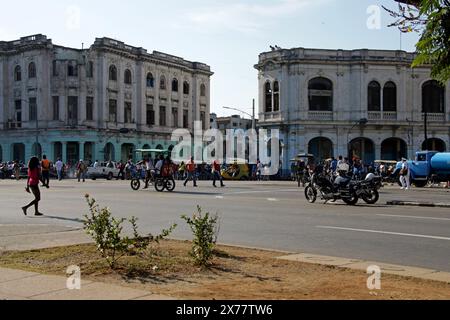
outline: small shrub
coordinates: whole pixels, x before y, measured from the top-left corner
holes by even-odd
[[[147,249],[151,242],[158,242],[168,236],[177,226],[173,224],[169,229],[163,230],[161,234],[155,237],[151,235],[144,237],[139,234],[137,224],[138,219],[134,217],[130,219],[122,218],[118,219],[113,217],[109,208],[100,208],[96,201],[88,195],[85,195],[88,204],[90,213],[84,216],[84,230],[92,237],[96,244],[97,249],[107,262],[111,269],[114,269],[118,260],[122,257],[128,254],[133,254],[141,252]],[[133,239],[122,234],[124,222],[130,222],[133,232]]]
[[[192,247],[190,254],[193,258],[195,263],[199,266],[206,267],[209,265],[213,255],[215,245],[216,245],[219,228],[218,222],[219,218],[217,214],[211,217],[209,213],[202,214],[202,210],[200,206],[197,206],[197,213],[193,214],[192,218],[184,215],[181,218],[187,222],[193,233],[194,237]]]

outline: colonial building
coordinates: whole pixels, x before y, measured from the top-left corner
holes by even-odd
[[[260,54],[258,63],[255,67],[259,72],[259,128],[280,129],[283,168],[288,169],[290,159],[299,153],[306,152],[313,153],[319,160],[335,156],[361,157],[367,164],[377,159],[388,160],[397,160],[403,157],[413,158],[415,152],[422,149],[431,149],[441,151],[449,150],[450,142],[450,89],[441,85],[430,78],[430,69],[426,67],[411,69],[414,54],[403,51],[371,50],[330,50],[295,48],[290,50],[278,49]]]
[[[227,130],[236,130],[241,129],[245,131],[252,129],[252,120],[243,118],[238,115],[234,115],[227,117],[217,117],[216,113],[211,113],[210,118],[210,129],[219,129],[225,137]]]
[[[44,35],[35,35],[8,42],[0,42],[0,160],[24,160],[33,155],[46,154],[52,161],[58,158],[73,162],[82,158],[86,160],[125,160],[138,148],[168,148],[174,145],[169,139],[174,128],[186,128],[193,131],[194,121],[201,121],[208,127],[210,108],[210,78],[213,74],[209,66],[202,63],[186,61],[182,58],[159,52],[148,53],[145,49],[131,46],[119,41],[107,38],[98,38],[89,49],[74,49],[56,45]]]

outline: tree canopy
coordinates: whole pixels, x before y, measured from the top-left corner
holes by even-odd
[[[394,0],[398,5],[398,9],[394,10],[383,7],[396,20],[388,26],[393,27],[398,27],[401,32],[417,32],[421,33],[420,39],[416,46],[417,52],[417,56],[412,65],[414,67],[425,65],[431,65],[431,76],[443,84],[450,80],[450,0]]]

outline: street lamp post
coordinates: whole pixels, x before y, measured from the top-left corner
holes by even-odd
[[[251,117],[252,121],[252,129],[256,129],[255,109],[255,101],[253,98],[253,114],[251,114],[242,110],[237,108],[227,107],[222,107],[225,109],[237,111],[242,113]]]

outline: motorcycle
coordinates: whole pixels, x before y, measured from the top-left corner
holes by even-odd
[[[315,203],[318,196],[327,202],[330,201],[342,200],[349,205],[355,205],[359,199],[355,189],[355,183],[348,177],[340,176],[334,180],[331,176],[320,173],[313,173],[310,180],[305,189],[305,196],[309,203]]]
[[[335,179],[331,176],[320,173],[314,173],[305,189],[305,196],[309,203],[314,203],[317,199],[318,194],[322,200],[331,201],[342,200],[349,205],[355,205],[360,198],[365,202],[369,204],[375,204],[379,199],[379,195],[378,190],[380,186],[380,180],[373,176],[369,175],[366,180],[358,181],[353,180],[345,175],[341,175]]]
[[[379,198],[379,193],[378,191],[381,187],[381,178],[377,177],[372,174],[368,174],[365,180],[360,181],[356,183],[356,193],[362,200],[368,204],[374,204],[378,202]]]

